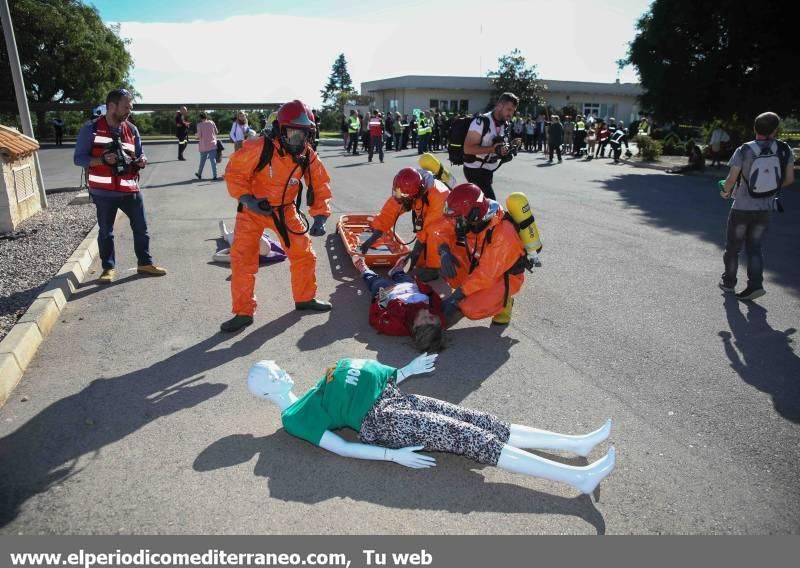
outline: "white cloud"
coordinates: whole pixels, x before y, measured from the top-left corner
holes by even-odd
[[[319,104],[319,93],[330,73],[332,64],[339,53],[345,53],[353,83],[400,75],[483,75],[497,64],[497,57],[518,47],[543,78],[611,82],[616,76],[615,60],[625,55],[627,42],[633,37],[633,23],[638,15],[607,7],[586,14],[577,3],[551,0],[536,3],[506,2],[501,13],[482,18],[469,8],[454,13],[431,6],[422,12],[392,14],[384,12],[342,20],[265,14],[232,17],[219,21],[195,21],[184,23],[156,23],[122,22],[121,33],[132,40],[130,48],[135,61],[134,84],[143,95],[141,102],[280,102],[298,97],[315,106]],[[621,77],[624,82],[637,80],[629,68]]]

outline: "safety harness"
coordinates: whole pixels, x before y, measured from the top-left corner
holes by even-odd
[[[290,154],[295,164],[286,180],[279,205],[270,205],[272,209],[272,216],[281,239],[287,248],[291,246],[289,234],[301,235],[309,232],[310,225],[306,216],[301,210],[302,200],[302,181],[294,202],[285,203],[286,196],[290,182],[299,167],[301,171],[301,178],[305,179],[307,184],[306,199],[307,204],[310,208],[314,202],[314,194],[311,176],[309,170],[311,162],[311,152],[308,148],[303,156]],[[270,169],[270,177],[272,172],[271,163],[275,148],[273,143],[275,139],[274,134],[270,132],[263,135],[264,141],[259,160],[253,173],[258,173],[268,166]],[[285,206],[294,206],[301,219],[305,229],[300,232],[292,231],[286,224]],[[279,156],[283,157],[287,154],[283,149],[278,147]],[[243,208],[240,204],[239,211]]]

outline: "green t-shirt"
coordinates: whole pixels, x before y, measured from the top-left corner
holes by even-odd
[[[359,431],[363,420],[370,409],[382,394],[388,381],[395,375],[396,369],[371,360],[345,358],[338,361],[335,367],[309,391],[282,412],[282,423],[288,433],[318,445],[325,431],[346,427]]]

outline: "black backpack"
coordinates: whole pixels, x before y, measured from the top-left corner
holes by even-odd
[[[448,144],[448,158],[452,165],[462,165],[466,159],[463,150],[464,142],[471,124],[473,120],[479,120],[482,125],[482,131],[481,138],[487,134],[490,128],[489,119],[480,113],[475,113],[474,115],[456,119],[453,123],[449,131]],[[470,159],[468,157],[467,161],[474,161],[474,158]]]

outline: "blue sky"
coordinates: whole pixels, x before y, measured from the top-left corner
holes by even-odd
[[[483,76],[496,65],[498,57],[518,47],[544,79],[613,82],[617,75],[615,61],[626,54],[628,43],[634,37],[636,19],[649,8],[650,0],[541,0],[535,1],[503,0],[450,0],[390,2],[385,0],[338,2],[326,0],[273,1],[239,0],[230,3],[219,0],[140,0],[136,2],[94,1],[105,23],[121,23],[121,36],[129,38],[135,63],[133,82],[142,95],[141,102],[278,102],[298,97],[317,107],[321,90],[339,53],[345,53],[353,83],[401,75],[448,75]],[[626,68],[619,77],[624,82],[637,81],[634,69]]]

